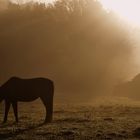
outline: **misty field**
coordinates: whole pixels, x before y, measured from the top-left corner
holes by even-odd
[[[36,101],[31,103],[20,103],[19,108],[19,117],[20,121],[19,124],[15,124],[13,114],[12,108],[10,111],[8,121],[6,124],[0,124],[0,140],[4,139],[11,140],[33,140],[31,139],[38,140],[55,140],[55,139],[59,140],[63,140],[67,139],[71,140],[75,139],[76,140],[87,140],[91,139],[96,140],[100,139],[111,140],[119,140],[117,139],[124,140],[126,139],[131,140],[140,140],[140,130],[137,129],[140,128],[140,106],[136,105],[121,105],[117,104],[111,105],[101,105],[95,106],[83,104],[83,105],[79,104],[75,105],[69,104],[54,104],[54,119],[53,123],[47,124],[43,124],[44,114],[45,116],[45,111],[43,106],[40,101]],[[0,116],[1,122],[3,118],[3,113],[4,109],[1,104],[0,111],[1,109]]]

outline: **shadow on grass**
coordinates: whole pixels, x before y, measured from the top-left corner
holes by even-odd
[[[14,131],[11,130],[11,132],[7,132],[3,133],[0,132],[0,140],[4,140],[5,139],[14,137],[25,132],[32,131],[30,130],[35,130],[37,128],[47,124],[48,123],[42,123],[35,125],[31,126],[27,126],[29,127],[23,129],[21,128],[22,129],[18,128]],[[2,127],[5,128],[9,126],[8,124],[4,124],[4,125],[0,127],[1,129]]]

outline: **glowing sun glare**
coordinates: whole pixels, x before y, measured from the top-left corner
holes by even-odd
[[[122,18],[126,21],[134,25],[136,25],[140,26],[140,0],[100,0],[101,3],[105,9],[114,11],[116,13]]]

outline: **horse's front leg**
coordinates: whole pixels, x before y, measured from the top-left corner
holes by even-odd
[[[12,103],[13,109],[15,117],[16,122],[18,122],[18,106],[17,101],[13,102]]]
[[[11,105],[10,101],[5,100],[5,113],[3,123],[6,123],[7,121],[8,114],[10,107],[10,103]]]

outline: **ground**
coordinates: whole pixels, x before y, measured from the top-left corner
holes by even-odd
[[[117,104],[99,105],[75,104],[54,104],[54,119],[52,123],[48,124],[43,124],[44,114],[45,116],[45,111],[43,106],[40,101],[36,101],[31,103],[19,103],[19,118],[20,122],[18,124],[14,123],[13,113],[12,108],[10,111],[8,121],[6,124],[0,124],[0,140],[58,140],[127,140],[140,140],[140,105],[127,105]],[[0,119],[2,123],[4,109],[1,104],[0,111]]]

